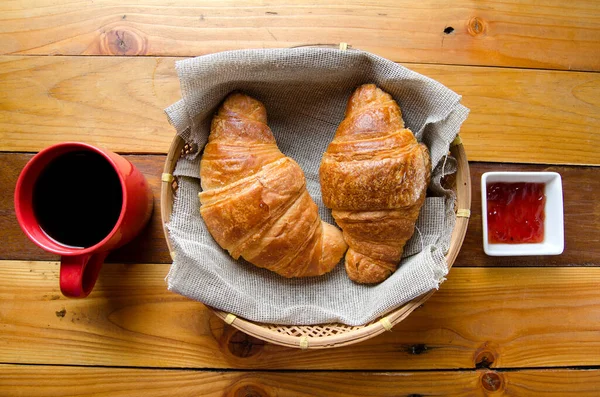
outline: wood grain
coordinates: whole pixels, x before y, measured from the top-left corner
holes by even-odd
[[[193,56],[225,50],[246,48],[285,47],[308,44],[349,42],[354,47],[370,51],[395,61],[446,64],[484,65],[585,70],[600,70],[600,58],[592,55],[600,53],[600,7],[597,2],[578,0],[567,3],[561,1],[507,0],[492,3],[457,0],[447,4],[432,0],[419,1],[418,6],[411,0],[361,1],[330,1],[326,3],[290,0],[274,3],[258,3],[250,1],[207,1],[200,3],[189,0],[174,0],[167,7],[161,0],[147,0],[131,5],[116,1],[66,2],[19,0],[0,4],[0,54],[78,55],[144,55]]]
[[[102,368],[0,365],[3,376],[0,380],[0,394],[6,397],[26,395],[30,397],[76,396],[120,396],[143,395],[147,397],[174,395],[180,397],[193,396],[220,397],[323,396],[334,397],[371,396],[375,397],[440,395],[447,396],[485,396],[492,392],[496,395],[534,397],[571,395],[596,397],[600,391],[600,371],[567,369],[547,370],[521,370],[512,372],[492,371],[441,371],[372,373],[368,372],[315,372],[289,373],[267,372],[216,372],[208,371]]]
[[[151,152],[166,153],[174,133],[162,111],[179,97],[179,86],[174,67],[174,59],[146,58],[132,59],[119,57],[111,58],[81,57],[1,57],[0,63],[0,151],[37,151],[52,144],[65,141],[82,141],[120,152]]]
[[[462,103],[472,111],[460,131],[469,160],[501,162],[594,165],[600,165],[600,97],[600,75],[588,73],[557,72],[509,69],[466,67],[445,68],[429,65],[415,65],[415,70],[440,82],[463,96]]]
[[[85,141],[120,152],[149,153],[166,153],[174,134],[162,110],[180,98],[179,84],[174,67],[175,58],[121,57],[20,57],[0,56],[0,151],[37,151],[51,144],[68,140]],[[590,73],[428,65],[414,64],[411,68],[443,83],[463,96],[463,103],[472,110],[461,131],[469,160],[501,162],[600,165],[600,101],[597,93],[600,89],[600,74]]]
[[[598,170],[592,167],[554,166],[514,164],[494,164],[474,162],[470,164],[472,183],[472,194],[471,217],[464,243],[454,266],[600,266],[600,205],[596,199],[600,192],[600,181],[597,176]],[[554,171],[560,173],[563,179],[565,232],[565,251],[560,256],[530,257],[490,257],[484,254],[482,247],[480,178],[483,172],[500,170],[507,171]],[[144,173],[153,190],[155,200],[154,213],[149,225],[134,241],[115,251],[106,259],[109,263],[171,263],[171,258],[164,239],[160,214],[160,176],[165,159],[164,155],[127,155],[126,157]],[[14,185],[21,170],[33,155],[13,153],[0,153],[0,186],[8,187],[0,191],[0,240],[5,243],[0,245],[0,259],[27,260],[56,260],[57,256],[48,253],[40,249],[28,240],[17,224],[13,205]]]
[[[164,279],[168,270],[168,265],[105,265],[95,288],[89,298],[79,300],[65,299],[58,290],[58,264],[51,262],[1,261],[0,266],[0,363],[207,368],[369,370],[460,369],[480,367],[502,368],[600,365],[600,341],[597,336],[600,325],[600,268],[452,268],[447,280],[426,304],[389,332],[353,346],[319,351],[304,351],[262,343],[226,325],[201,304],[167,291]]]

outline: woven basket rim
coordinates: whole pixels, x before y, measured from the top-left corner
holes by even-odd
[[[403,320],[432,296],[435,289],[416,298],[393,310],[376,320],[364,325],[354,327],[343,324],[322,324],[306,326],[290,326],[258,323],[209,307],[217,317],[234,327],[247,334],[268,342],[284,346],[305,349],[319,349],[346,346],[369,339],[391,329],[395,325]],[[450,152],[457,160],[455,209],[457,214],[456,222],[451,237],[450,248],[445,256],[449,271],[452,266],[462,245],[466,232],[470,215],[471,199],[471,182],[469,165],[464,148],[459,134],[450,147]],[[174,253],[166,225],[169,221],[172,210],[174,197],[173,180],[173,172],[180,155],[186,144],[180,136],[175,135],[170,147],[163,170],[161,189],[161,215],[164,235],[172,258]],[[297,336],[272,329],[274,328],[288,329],[301,334],[304,328],[313,331],[319,327],[332,331],[333,335],[321,336],[311,336],[306,334]],[[336,329],[345,330],[338,333]]]

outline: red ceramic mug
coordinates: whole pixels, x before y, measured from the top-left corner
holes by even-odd
[[[60,277],[60,289],[65,296],[79,298],[87,296],[91,291],[96,281],[103,262],[109,252],[127,243],[137,235],[149,220],[153,206],[152,193],[143,174],[126,159],[112,152],[83,143],[68,142],[54,145],[43,150],[33,157],[23,169],[18,179],[15,192],[15,210],[18,221],[25,234],[42,249],[61,256]]]

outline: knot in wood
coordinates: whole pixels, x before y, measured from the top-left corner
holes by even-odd
[[[254,356],[260,352],[261,352],[266,342],[246,334],[240,331],[235,331],[230,337],[227,344],[228,349],[231,354],[237,357],[242,358],[248,358]]]
[[[488,368],[494,363],[495,359],[495,358],[494,354],[490,351],[485,350],[480,352],[476,355],[475,362],[475,367],[478,368]]]
[[[490,371],[483,373],[481,378],[481,382],[484,389],[488,391],[496,391],[501,390],[503,386],[503,382],[502,378],[499,374],[495,372]]]
[[[497,360],[497,355],[493,346],[486,341],[479,349],[475,351],[474,358],[474,365],[477,369],[486,368],[490,368]]]
[[[233,394],[234,397],[268,397],[268,394],[263,390],[256,386],[252,385],[244,385],[236,390]]]
[[[467,30],[469,34],[475,37],[475,36],[479,36],[484,34],[486,29],[486,25],[483,20],[477,17],[472,17],[468,22]]]
[[[121,28],[117,27],[103,34],[101,38],[101,53],[107,55],[145,55],[147,52],[147,40],[140,33],[128,28]]]

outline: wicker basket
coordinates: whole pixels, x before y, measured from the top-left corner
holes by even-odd
[[[432,290],[395,309],[379,319],[361,326],[350,326],[338,323],[304,326],[300,325],[292,326],[258,323],[250,321],[216,309],[212,309],[216,315],[232,326],[246,333],[262,340],[280,345],[304,349],[321,349],[348,345],[363,341],[389,330],[404,319],[413,311],[425,302],[436,290]],[[471,185],[469,167],[465,152],[459,136],[451,145],[450,151],[457,161],[457,171],[452,188],[456,191],[456,202],[455,207],[457,219],[451,238],[451,245],[446,257],[448,268],[452,266],[457,256],[465,235],[470,214],[471,194]],[[177,188],[177,182],[172,175],[179,157],[193,152],[198,148],[187,144],[177,135],[172,143],[165,163],[161,193],[161,213],[164,232],[169,250],[173,252],[172,246],[166,226],[172,213],[173,201]]]

